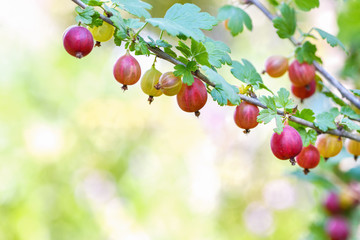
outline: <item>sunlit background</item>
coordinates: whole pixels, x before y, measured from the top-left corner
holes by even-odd
[[[314,209],[319,205],[320,193],[316,188],[289,175],[294,168],[289,162],[276,159],[270,151],[269,142],[274,124],[260,125],[246,136],[233,122],[234,107],[219,107],[210,97],[199,118],[180,110],[174,97],[162,96],[149,105],[138,83],[124,93],[111,74],[116,59],[125,53],[123,47],[115,47],[112,40],[93,50],[91,54],[80,60],[68,55],[62,46],[62,32],[75,22],[75,5],[72,1],[38,0],[32,1],[18,0],[16,10],[13,1],[2,1],[3,10],[0,16],[0,100],[0,240],[41,240],[172,240],[305,239],[311,222],[318,217]],[[232,38],[221,23],[208,35],[231,46],[233,59],[247,58],[261,72],[267,56],[278,54],[291,56],[293,48],[289,42],[278,38],[270,22],[255,7],[247,7],[254,24],[254,30]],[[338,32],[336,21],[337,1],[321,1],[321,8],[299,16],[300,25],[305,31],[314,25],[334,34]],[[151,0],[153,17],[161,17],[174,2],[193,2],[213,15],[228,1],[161,1]],[[323,40],[318,43],[319,54],[325,58],[324,66],[335,75],[341,69],[345,54],[338,49],[331,49]],[[317,94],[300,107],[313,106],[317,112],[332,107],[321,95]],[[264,74],[263,81],[275,91],[284,86],[288,88],[290,84],[286,76],[280,79],[271,79]],[[173,71],[173,65],[159,59],[156,66],[162,72]],[[153,58],[139,56],[143,73],[150,68]],[[229,82],[238,83],[229,73],[230,67],[225,67],[220,71]],[[148,27],[142,34],[158,38],[160,32]]]

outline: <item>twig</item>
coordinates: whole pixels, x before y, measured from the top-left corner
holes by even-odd
[[[338,89],[342,96],[343,97],[347,99],[359,109],[360,109],[360,100],[354,95],[346,88],[334,77],[315,61],[314,60],[313,64],[318,72],[332,85],[336,88]],[[273,16],[265,6],[261,4],[259,0],[248,0],[248,4],[252,4],[262,11],[266,17],[272,21],[275,17],[274,14]],[[292,37],[288,39],[296,46],[300,45],[302,44],[298,42]]]
[[[360,135],[353,134],[344,130],[334,130],[322,131],[314,126],[314,124],[308,121],[294,116],[290,116],[289,119],[291,121],[314,129],[322,133],[327,133],[332,134],[338,136],[349,138],[360,142]],[[158,57],[163,59],[176,65],[180,64],[184,65],[183,63],[164,52],[161,49],[152,47],[148,44],[148,49],[152,52]],[[267,106],[261,103],[258,99],[247,96],[242,94],[238,94],[241,100],[251,103],[262,108],[267,108]],[[194,72],[193,71],[193,75],[197,77],[204,82],[213,87],[216,85],[213,83],[204,75],[198,70]],[[70,0],[78,5],[84,9],[88,6],[79,0]],[[100,13],[100,18],[113,26],[111,19],[101,14]],[[277,114],[284,116],[285,114],[282,110],[277,110]]]

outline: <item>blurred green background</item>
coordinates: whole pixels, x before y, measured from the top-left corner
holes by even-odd
[[[75,5],[72,1],[38,0],[33,1],[19,0],[15,12],[11,1],[3,2],[0,29],[1,45],[0,72],[0,239],[9,240],[153,240],[205,240],[305,239],[310,223],[319,217],[316,211],[321,195],[320,189],[286,174],[294,169],[288,162],[278,160],[271,154],[269,143],[273,125],[259,126],[246,136],[233,122],[234,107],[220,107],[209,98],[207,105],[203,108],[199,119],[178,109],[175,97],[157,97],[150,107],[138,84],[124,93],[112,75],[112,67],[117,58],[124,54],[124,49],[108,42],[80,61],[67,54],[62,45],[62,32],[70,25],[75,24]],[[220,23],[209,35],[215,39],[224,41],[232,48],[232,59],[245,58],[253,62],[258,71],[262,71],[264,62],[268,56],[276,54],[290,55],[293,49],[289,42],[279,39],[269,21],[254,7],[249,7],[248,11],[253,20],[254,30],[232,38]],[[315,26],[332,33],[337,33],[336,14],[336,1],[321,1],[321,7],[306,15],[299,15],[300,26],[305,29]],[[326,68],[337,74],[345,57],[340,49],[332,49],[321,41],[318,47]],[[194,3],[215,16],[219,7],[231,1],[204,1],[176,1]],[[153,1],[149,1],[154,7],[150,14],[160,18],[175,1]],[[287,77],[274,79],[264,76],[264,81],[276,91],[282,86],[290,87]],[[316,95],[305,104],[314,104],[319,111],[331,106],[320,95]],[[137,57],[144,73],[150,67],[153,58]],[[163,72],[174,69],[171,64],[158,60],[157,68]],[[222,72],[229,82],[237,83],[229,73],[228,66]],[[158,38],[158,32],[150,29],[141,34]]]

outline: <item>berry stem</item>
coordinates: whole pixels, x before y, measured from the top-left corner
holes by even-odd
[[[292,166],[295,166],[296,164],[296,162],[294,158],[290,158],[289,160]]]

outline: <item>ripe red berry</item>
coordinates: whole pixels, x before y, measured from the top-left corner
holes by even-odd
[[[310,97],[315,93],[316,89],[316,81],[314,80],[313,79],[310,83],[304,86],[296,86],[292,84],[291,86],[291,90],[293,94],[297,97],[301,99],[301,102],[303,102],[303,100]]]
[[[331,240],[347,240],[349,236],[350,232],[350,227],[348,222],[345,218],[338,216],[336,217],[330,218],[326,224],[326,232],[328,236],[329,236]]]
[[[234,120],[237,126],[243,129],[245,129],[244,133],[247,133],[251,131],[249,129],[255,128],[258,124],[257,119],[258,114],[259,116],[259,111],[258,107],[252,104],[242,101],[236,108],[234,115]]]
[[[183,83],[180,91],[177,95],[177,101],[179,106],[183,111],[188,112],[195,112],[195,115],[198,117],[200,114],[199,110],[206,104],[207,100],[207,91],[205,85],[198,78],[194,77],[194,81],[192,85],[188,87],[188,85]]]
[[[301,151],[303,146],[301,137],[297,130],[290,126],[286,125],[280,135],[276,133],[273,134],[271,140],[271,149],[274,155],[278,158],[282,160],[285,160],[290,159],[290,161],[294,166],[295,164],[295,159],[294,159]]]
[[[289,67],[288,71],[290,80],[295,86],[304,86],[308,84],[313,80],[315,79],[315,69],[314,65],[304,62],[300,64],[298,60],[294,60]]]
[[[327,195],[323,204],[324,208],[326,209],[328,213],[332,215],[337,214],[340,212],[341,212],[340,200],[338,194],[334,192],[329,192],[329,194]]]
[[[65,31],[63,35],[63,44],[66,51],[71,55],[76,57],[80,59],[80,58],[84,57],[89,54],[92,50],[94,45],[94,40],[92,35],[90,31],[87,29],[83,27],[79,26],[72,26],[65,30]]]
[[[115,78],[119,83],[123,84],[122,88],[124,91],[127,90],[127,85],[132,85],[138,82],[140,78],[141,74],[141,69],[139,64],[137,60],[128,53],[126,53],[126,54],[118,59],[115,64],[113,70],[113,74]]]
[[[303,168],[304,168],[304,173],[307,174],[309,173],[309,169],[315,168],[319,163],[320,161],[320,154],[316,147],[310,144],[309,146],[305,147],[301,150],[300,154],[296,156],[296,160],[299,166]]]
[[[280,77],[285,74],[288,69],[288,59],[282,56],[270,56],[266,61],[265,66],[265,70],[271,77],[276,78]]]

